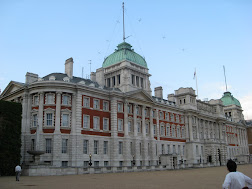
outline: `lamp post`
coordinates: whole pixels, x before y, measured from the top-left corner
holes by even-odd
[[[92,165],[92,156],[90,152],[89,157],[90,157],[89,164],[90,168]]]
[[[133,154],[133,160],[132,163],[134,167],[135,165],[135,156]]]

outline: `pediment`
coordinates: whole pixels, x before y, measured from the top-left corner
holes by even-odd
[[[24,85],[23,83],[20,83],[13,81],[12,80],[4,90],[2,94],[1,93],[1,97],[7,96],[7,95],[12,93],[22,88]]]
[[[129,98],[140,100],[140,101],[144,101],[153,102],[153,100],[151,96],[146,92],[142,90],[137,90],[135,91],[131,91],[126,93],[126,96]]]

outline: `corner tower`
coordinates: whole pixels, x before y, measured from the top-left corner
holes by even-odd
[[[98,84],[103,86],[115,88],[119,88],[123,92],[127,92],[140,89],[144,90],[151,95],[151,91],[149,77],[151,76],[148,72],[148,68],[145,59],[133,50],[131,45],[126,42],[121,42],[117,47],[114,53],[113,53],[106,58],[103,63],[102,68],[97,69],[95,73],[92,73],[92,79],[99,83]]]

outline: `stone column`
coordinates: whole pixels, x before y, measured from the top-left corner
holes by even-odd
[[[138,134],[137,127],[137,118],[136,109],[137,105],[135,104],[133,104],[133,120],[134,134],[135,138]]]
[[[222,135],[222,123],[218,122],[219,128],[219,139],[221,143],[223,138]]]
[[[157,109],[155,113],[156,121],[157,122],[156,125],[157,139],[158,140],[160,140],[160,134],[159,121],[159,110]]]
[[[29,160],[26,159],[28,158],[27,150],[31,150],[29,149],[29,145],[27,145],[27,143],[30,144],[30,139],[26,139],[28,134],[30,134],[30,125],[28,123],[29,118],[28,113],[29,111],[30,113],[31,109],[29,109],[29,96],[27,92],[26,91],[22,97],[23,98],[22,103],[22,118],[21,135],[21,143],[22,141],[21,149],[21,153],[22,157],[21,158],[21,162],[25,162]]]
[[[189,119],[189,123],[188,121],[189,125],[189,135],[190,141],[193,141],[193,134],[192,121],[192,117],[190,114]]]
[[[186,136],[186,140],[189,141],[190,137],[189,132],[190,134],[189,129],[189,117],[185,115],[184,118],[185,122]]]
[[[55,121],[55,129],[53,137],[53,166],[60,167],[61,165],[61,158],[62,142],[60,128],[61,106],[61,92],[57,92],[56,95],[56,104]]]
[[[43,112],[44,106],[43,108],[44,102],[44,93],[42,92],[40,93],[39,94],[39,106],[38,121],[38,125],[40,126],[40,130],[42,133],[43,121]]]
[[[150,115],[149,113],[150,117],[150,136],[152,140],[154,138],[154,134],[153,121],[153,114],[152,113],[153,109],[151,108],[149,108]]]
[[[124,132],[125,136],[128,136],[128,131],[129,133],[128,128],[128,107],[129,103],[127,102],[125,102],[124,105]]]
[[[148,145],[146,139],[146,132],[145,117],[145,110],[146,106],[143,105],[142,108],[142,134],[143,138],[142,142],[143,148],[142,147],[143,151],[142,155],[143,159],[143,164],[144,166],[148,165]]]
[[[199,126],[199,122],[197,117],[195,118],[196,120],[196,132],[197,140],[199,140],[200,139],[199,134],[200,131]]]
[[[150,140],[151,138],[150,143],[150,151],[151,165],[155,165],[155,144],[154,133],[153,118],[153,108],[149,108],[150,114],[149,113],[150,117]]]
[[[119,163],[117,159],[118,155],[118,142],[117,137],[118,139],[117,121],[117,99],[114,97],[112,97],[111,100],[111,115],[110,119],[111,123],[111,165],[114,166],[119,166]]]

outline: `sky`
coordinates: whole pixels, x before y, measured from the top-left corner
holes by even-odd
[[[196,69],[198,88],[198,99],[220,99],[226,90],[223,66],[225,65],[227,88],[241,103],[245,119],[252,119],[252,87],[251,83],[252,57],[252,0],[163,0],[151,1],[141,0],[125,0],[125,30],[126,42],[130,43],[135,51],[145,58],[149,69],[151,86],[154,96],[154,87],[163,86],[163,95],[166,100],[167,95],[182,87],[192,87],[196,90],[196,81],[193,77]],[[82,77],[82,67],[84,78],[88,77],[91,72],[101,67],[105,57],[110,55],[123,40],[122,12],[122,1],[116,0],[70,0],[0,0],[0,90],[4,90],[10,81],[25,82],[25,72],[35,73],[42,77],[54,72],[64,73],[64,64],[66,59],[72,57],[74,61],[74,76]],[[91,59],[91,68],[89,63]]]

